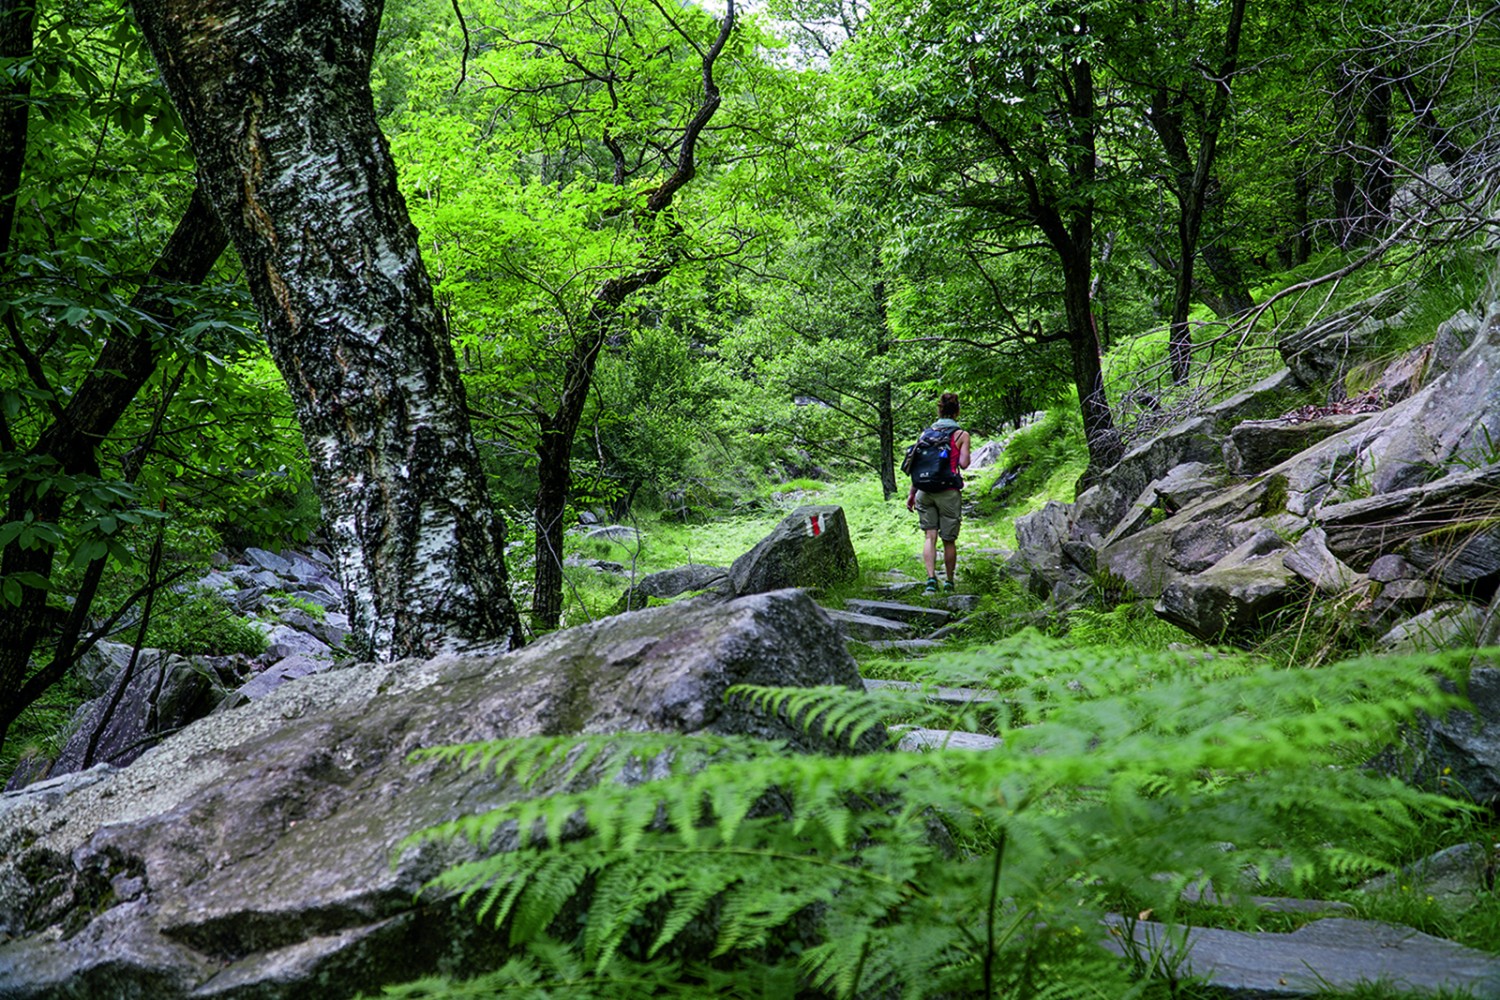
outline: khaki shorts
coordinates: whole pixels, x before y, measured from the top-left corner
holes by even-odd
[[[918,490],[916,494],[916,507],[919,518],[919,526],[924,532],[936,530],[943,541],[956,541],[960,530],[962,514],[962,492],[955,489],[930,493]]]

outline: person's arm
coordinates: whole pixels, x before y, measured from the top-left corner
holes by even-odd
[[[909,490],[908,496],[906,501],[906,505],[909,511],[914,510],[916,497],[916,489],[914,485]]]
[[[970,463],[970,434],[966,431],[960,431],[958,435],[960,439],[958,442],[959,451],[958,464],[960,469],[965,469],[969,467]]]

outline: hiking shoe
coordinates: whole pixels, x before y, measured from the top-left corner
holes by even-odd
[[[938,590],[938,583],[937,578],[933,577],[928,579],[923,592],[925,594],[935,594]]]
[[[953,580],[943,582],[942,589],[944,593],[952,593],[956,589]]]

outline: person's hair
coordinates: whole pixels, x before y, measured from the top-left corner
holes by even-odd
[[[942,395],[938,404],[938,410],[940,418],[954,418],[958,416],[960,410],[959,397],[954,393],[945,391]]]

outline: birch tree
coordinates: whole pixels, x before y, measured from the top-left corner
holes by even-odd
[[[136,0],[132,6],[194,147],[198,175],[240,256],[270,350],[294,398],[347,599],[352,641],[361,654],[381,659],[427,655],[476,643],[522,641],[502,558],[506,530],[486,491],[448,331],[437,308],[387,146],[376,121],[369,80],[381,3],[326,0]]]

